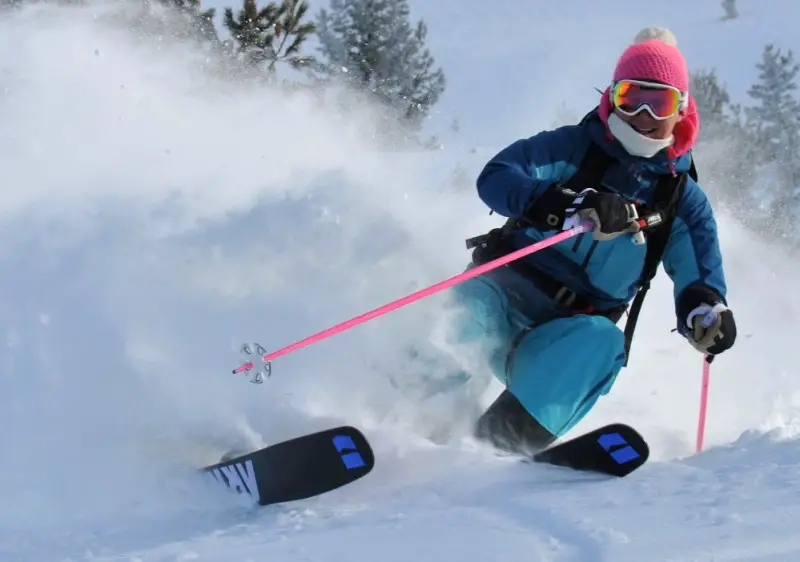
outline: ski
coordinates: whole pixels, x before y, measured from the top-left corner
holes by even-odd
[[[626,476],[642,466],[649,458],[649,447],[643,437],[633,428],[625,424],[615,423],[598,428],[552,446],[533,455],[532,460],[539,463],[544,463],[584,471],[588,471],[618,477]]]
[[[370,472],[374,466],[374,454],[367,440],[359,430],[350,426],[341,426],[302,436],[278,443],[201,468],[200,472],[216,485],[222,485],[235,492],[248,494],[260,506],[299,500],[323,494],[356,481]]]

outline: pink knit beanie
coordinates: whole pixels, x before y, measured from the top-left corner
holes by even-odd
[[[689,87],[689,74],[686,62],[682,53],[678,50],[677,46],[659,38],[653,38],[631,44],[622,54],[618,60],[613,76],[614,81],[629,79],[650,80],[673,86],[685,93]]]
[[[613,81],[624,79],[635,79],[655,81],[673,86],[686,93],[689,88],[689,73],[685,58],[677,47],[677,41],[673,33],[666,28],[650,27],[639,32],[631,45],[627,47],[618,60],[613,75]],[[674,131],[675,143],[669,150],[672,156],[676,157],[691,149],[695,142],[699,131],[699,121],[694,101],[689,95],[689,106],[684,112],[684,117]],[[608,90],[606,90],[600,104],[600,117],[606,122],[611,110]]]

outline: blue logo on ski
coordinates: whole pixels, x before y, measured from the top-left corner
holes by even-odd
[[[349,470],[362,467],[366,465],[365,461],[357,450],[357,448],[351,437],[344,435],[337,435],[333,437],[333,443],[337,450],[346,468]]]
[[[618,464],[623,464],[640,458],[639,453],[631,446],[627,442],[619,432],[602,434],[597,441],[603,448],[614,460]]]

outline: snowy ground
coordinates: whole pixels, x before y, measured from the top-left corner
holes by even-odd
[[[259,388],[229,374],[241,342],[254,338],[274,349],[462,270],[467,257],[462,241],[496,223],[471,190],[445,193],[439,186],[475,138],[435,155],[391,155],[360,143],[353,133],[360,122],[318,113],[303,99],[286,100],[260,89],[228,88],[202,77],[196,57],[168,43],[133,41],[100,11],[75,6],[34,9],[0,17],[0,268],[0,329],[5,347],[0,357],[0,494],[0,560],[282,560],[415,560],[796,561],[800,556],[796,527],[800,386],[794,353],[798,308],[796,266],[751,239],[726,216],[720,218],[733,307],[741,330],[736,350],[713,363],[706,452],[692,457],[700,381],[700,356],[674,335],[670,287],[660,278],[640,321],[630,366],[614,389],[575,431],[614,420],[634,424],[652,444],[652,462],[624,481],[606,481],[497,458],[462,436],[476,413],[498,390],[476,363],[479,397],[411,408],[387,382],[386,373],[437,372],[430,364],[408,364],[404,348],[426,340],[443,303],[438,296],[276,361],[273,379]],[[376,449],[377,468],[353,486],[298,504],[256,510],[229,495],[205,488],[191,467],[210,461],[234,443],[257,446],[342,422],[362,427]],[[711,8],[690,12],[688,0],[668,6],[687,20],[664,16],[695,56],[712,65],[748,57],[735,82],[749,82],[762,38],[781,31],[797,12],[793,3],[775,1],[772,13],[741,6],[749,45],[729,28],[710,28]],[[531,29],[563,30],[595,37],[589,62],[622,48],[625,39],[663,15],[640,10],[625,24],[625,1],[614,14],[613,34],[603,38],[606,11],[578,25],[573,15],[590,13],[595,3],[577,2],[530,17]],[[453,72],[446,111],[478,106],[479,91],[457,86],[482,74],[486,52],[453,29],[446,58],[462,55]],[[532,103],[514,95],[507,106],[519,116],[513,127],[495,113],[490,138],[510,140],[547,124],[557,107],[548,105],[531,121]],[[533,93],[550,65],[581,58],[577,50],[528,60],[520,50],[502,64]],[[585,82],[587,92],[601,81],[599,71]],[[495,25],[483,42],[504,36]],[[568,104],[587,104],[583,89]]]
[[[800,543],[793,526],[798,514],[796,487],[800,484],[800,450],[795,443],[776,443],[768,436],[750,437],[692,460],[651,466],[627,481],[600,481],[560,471],[437,450],[415,451],[413,458],[396,459],[386,450],[374,476],[350,488],[292,507],[250,517],[227,517],[226,526],[189,541],[187,536],[128,556],[149,560],[336,560],[381,560],[396,562],[412,559],[542,561],[701,561],[740,560],[772,562],[797,560]]]
[[[547,467],[534,467],[484,454],[422,447],[399,457],[392,449],[378,446],[379,461],[374,473],[353,486],[297,504],[252,511],[208,494],[180,510],[174,506],[132,516],[125,510],[90,529],[73,520],[59,529],[39,528],[34,536],[19,533],[4,542],[6,559],[18,559],[21,545],[37,560],[51,559],[53,551],[74,560],[309,560],[400,561],[412,559],[547,561],[778,561],[797,560],[800,542],[793,530],[798,511],[796,490],[800,480],[800,450],[795,443],[782,441],[773,436],[748,435],[734,443],[686,461],[654,464],[625,480],[607,481]],[[188,501],[171,492],[168,499]]]

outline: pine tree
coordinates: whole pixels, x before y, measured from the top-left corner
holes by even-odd
[[[200,0],[145,0],[145,4],[153,1],[164,6],[173,8],[185,17],[191,30],[197,37],[208,40],[214,41],[218,41],[218,37],[213,23],[213,19],[216,13],[215,8],[210,8],[201,12],[201,4]]]
[[[704,126],[708,124],[722,121],[725,117],[725,108],[730,102],[730,97],[726,88],[719,83],[716,72],[713,68],[711,71],[701,70],[690,73],[690,90],[697,106],[699,115]]]
[[[440,68],[434,69],[434,58],[425,46],[427,35],[427,26],[421,19],[414,27],[409,20],[410,12],[407,0],[330,0],[329,10],[320,10],[317,20],[317,31],[324,60],[317,68],[323,80],[334,78],[343,79],[360,90],[368,92],[385,106],[395,109],[405,125],[414,130],[418,129],[445,89],[445,76]]]
[[[302,21],[308,10],[308,3],[304,0],[282,0],[280,4],[272,2],[259,10],[256,0],[243,0],[243,6],[235,17],[232,8],[226,8],[224,15],[224,24],[231,34],[236,46],[236,50],[243,58],[246,65],[265,69],[269,75],[274,75],[277,63],[283,61],[295,69],[307,66],[313,62],[313,57],[301,55],[300,48],[305,41],[315,30],[315,23]]]
[[[800,106],[794,96],[797,86],[795,81],[800,67],[795,61],[791,50],[785,56],[771,44],[765,47],[761,61],[757,66],[759,73],[759,81],[748,89],[748,94],[757,104],[747,108],[746,113],[749,122],[765,145],[765,149],[770,157],[788,164],[794,160],[800,147],[797,126]]]
[[[758,140],[742,118],[742,107],[731,103],[730,96],[725,86],[720,81],[715,70],[700,70],[690,73],[690,89],[700,118],[701,133],[693,150],[702,179],[702,186],[711,198],[725,204],[726,209],[752,227],[765,217],[755,212],[759,204],[756,187],[759,182],[758,169],[763,160]]]
[[[797,194],[800,183],[800,106],[793,95],[797,88],[796,79],[800,66],[795,61],[791,50],[783,54],[771,44],[765,47],[761,62],[757,65],[759,81],[748,90],[748,94],[757,104],[745,109],[749,126],[757,138],[766,165],[759,174],[769,179],[776,214],[793,225],[799,198]]]
[[[738,17],[738,10],[736,6],[736,0],[722,0],[721,4],[725,12],[723,19],[724,20],[734,19]]]

